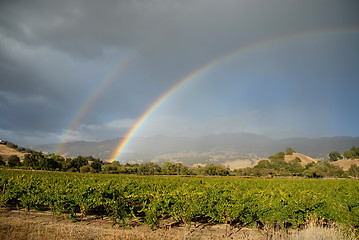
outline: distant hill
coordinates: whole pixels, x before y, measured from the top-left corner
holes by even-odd
[[[359,166],[359,159],[353,159],[355,160],[347,159],[342,159],[344,160],[334,161],[336,162],[331,162],[332,165],[342,167],[343,169],[343,170],[347,171],[351,166],[355,164]]]
[[[27,153],[23,153],[16,151],[16,150],[9,147],[5,145],[1,144],[0,145],[0,155],[3,159],[7,159],[12,155],[17,155],[21,160],[25,157],[23,156]]]
[[[285,155],[285,159],[283,159],[287,162],[289,162],[297,158],[297,157],[301,159],[301,160],[300,164],[304,167],[308,164],[314,162],[318,162],[319,159],[314,159],[310,157],[303,154],[297,153],[293,153],[293,155]]]
[[[141,137],[133,138],[130,143],[126,148],[121,161],[130,162],[147,162],[151,161],[161,163],[166,161],[179,162],[189,165],[200,163],[207,164],[213,164],[236,165],[241,167],[252,166],[261,159],[265,158],[289,147],[293,148],[294,150],[312,158],[328,160],[328,154],[332,151],[337,151],[342,153],[354,146],[359,146],[359,137],[333,137],[312,139],[308,138],[294,138],[275,140],[265,136],[246,133],[238,133],[234,134],[228,134],[210,135],[202,137],[194,138],[159,136],[145,138]],[[93,156],[104,160],[108,160],[121,139],[113,139],[100,142],[69,142],[64,145],[63,150],[60,154],[66,157],[75,157],[79,155],[86,156]],[[53,144],[29,147],[38,151],[53,153],[57,145]]]

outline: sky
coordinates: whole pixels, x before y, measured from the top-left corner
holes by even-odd
[[[358,120],[359,116],[359,1],[337,0],[253,0],[249,1],[235,0],[106,0],[102,1],[88,0],[19,0],[15,1],[1,0],[0,5],[0,138],[25,146],[72,141],[101,141],[125,136],[142,116],[158,99],[188,76],[193,76],[163,100],[145,120],[133,136],[202,136],[214,134],[247,132],[264,135],[274,138],[299,137],[359,136]]]

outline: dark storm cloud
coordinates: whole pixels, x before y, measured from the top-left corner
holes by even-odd
[[[1,10],[2,30],[9,36],[17,40],[33,46],[49,46],[73,54],[78,54],[90,57],[100,54],[104,49],[111,46],[130,47],[139,45],[149,41],[157,41],[161,44],[170,44],[173,48],[173,42],[177,47],[186,46],[188,42],[195,44],[210,42],[222,45],[227,42],[233,41],[237,42],[268,34],[272,35],[329,27],[355,26],[358,19],[357,14],[358,7],[355,1],[334,2],[328,1],[227,1],[220,3],[216,1],[104,1],[100,3],[96,1],[44,1],[3,1]]]
[[[67,127],[99,84],[115,68],[119,61],[134,52],[135,56],[121,73],[114,76],[114,80],[102,95],[98,97],[76,128],[79,138],[91,139],[91,135],[115,136],[116,132],[122,135],[130,126],[124,119],[136,119],[160,96],[180,79],[209,61],[241,47],[275,37],[311,31],[358,28],[359,24],[359,4],[355,1],[305,1],[263,0],[246,1],[228,0],[224,1],[210,0],[197,1],[133,0],[112,1],[76,0],[24,0],[22,1],[0,1],[0,100],[1,106],[0,129],[10,137],[16,135],[16,130],[20,131],[16,139],[37,139],[30,136],[32,131],[42,139],[47,132],[53,140]],[[214,88],[213,80],[209,85],[193,90],[197,94],[196,99],[203,99],[202,109],[221,109],[221,114],[234,109],[232,102],[217,101],[210,96],[224,97],[229,89],[224,86]],[[299,69],[283,62],[292,62],[262,54],[262,62],[257,60],[242,72],[256,68],[255,64],[262,63],[262,68],[270,66],[276,72],[280,65],[282,73],[289,75]],[[351,72],[356,59],[354,51],[341,57],[353,59],[342,62],[341,70]],[[316,55],[324,68],[337,68],[336,62],[325,64],[326,53]],[[178,105],[171,107],[178,112],[184,111],[188,108]],[[338,57],[343,53],[343,40],[338,47]],[[218,75],[226,82],[228,71]],[[355,43],[349,43],[345,48],[355,48]],[[188,122],[188,127],[193,129],[196,125]],[[205,106],[204,102],[210,102],[215,106]],[[228,124],[230,116],[223,116]],[[234,93],[228,99],[235,100]],[[298,56],[305,51],[297,50]],[[232,84],[236,85],[239,80],[234,80]],[[312,62],[307,61],[309,69]],[[254,111],[247,106],[249,112]]]
[[[90,57],[101,53],[103,49],[113,46],[127,47],[140,44],[150,37],[156,29],[167,24],[177,9],[171,7],[175,4],[168,2],[162,5],[161,1],[105,1],[100,3],[96,1],[24,1],[20,4],[16,4],[9,2],[3,4],[2,9],[2,19],[5,23],[2,27],[5,32],[15,39],[34,46],[49,46],[69,53],[82,55]]]

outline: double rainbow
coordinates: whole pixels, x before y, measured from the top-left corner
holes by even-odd
[[[220,63],[239,56],[254,50],[259,50],[272,44],[293,40],[303,37],[326,35],[331,36],[331,35],[352,34],[357,36],[359,32],[359,28],[352,28],[348,29],[336,29],[313,31],[286,35],[282,35],[278,37],[271,38],[256,42],[243,46],[212,60],[200,67],[196,69],[177,82],[174,86],[164,93],[139,117],[134,125],[121,140],[113,152],[110,160],[113,161],[119,159],[125,148],[141,126],[162,103],[187,83],[197,78],[206,73]],[[102,79],[94,90],[87,97],[69,123],[60,137],[60,142],[57,146],[54,152],[58,154],[62,153],[65,147],[66,141],[85,116],[94,103],[114,81],[116,76],[122,72],[127,66],[137,55],[139,51],[133,51],[121,59],[109,73]]]
[[[252,43],[234,50],[211,61],[193,71],[180,80],[171,88],[167,91],[150,106],[138,119],[135,124],[127,133],[121,140],[114,151],[109,161],[114,161],[119,159],[125,148],[129,143],[132,138],[142,125],[160,105],[164,102],[173,94],[180,89],[187,83],[195,79],[204,74],[222,62],[239,56],[248,52],[268,46],[272,44],[277,43],[283,41],[293,40],[297,38],[302,37],[325,35],[342,34],[359,34],[359,29],[332,29],[330,30],[312,31],[287,35],[283,35],[278,37],[267,39],[260,41]]]
[[[65,130],[60,137],[60,142],[56,147],[54,151],[57,154],[62,154],[65,148],[66,142],[71,134],[80,124],[80,123],[94,103],[100,96],[102,96],[105,91],[113,82],[116,78],[115,77],[124,70],[137,54],[137,51],[132,51],[121,59],[115,66],[98,84],[91,93],[87,97],[83,102],[77,112],[72,118]]]

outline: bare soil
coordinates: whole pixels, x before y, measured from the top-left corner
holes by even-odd
[[[130,239],[128,240],[146,239],[150,240],[155,239],[184,239],[188,240],[201,239],[250,239],[254,240],[269,239],[352,239],[356,239],[353,235],[349,235],[334,228],[326,228],[315,226],[308,226],[301,230],[290,230],[292,231],[280,230],[267,227],[262,229],[233,227],[226,224],[209,224],[193,223],[189,226],[175,222],[168,221],[162,223],[162,227],[152,230],[149,226],[138,224],[132,220],[127,227],[121,227],[112,224],[109,218],[102,219],[97,217],[91,216],[86,217],[81,221],[73,222],[68,218],[54,215],[50,212],[46,212],[15,210],[9,211],[3,209],[0,213],[0,239],[15,239],[19,240],[32,239],[98,239]]]

